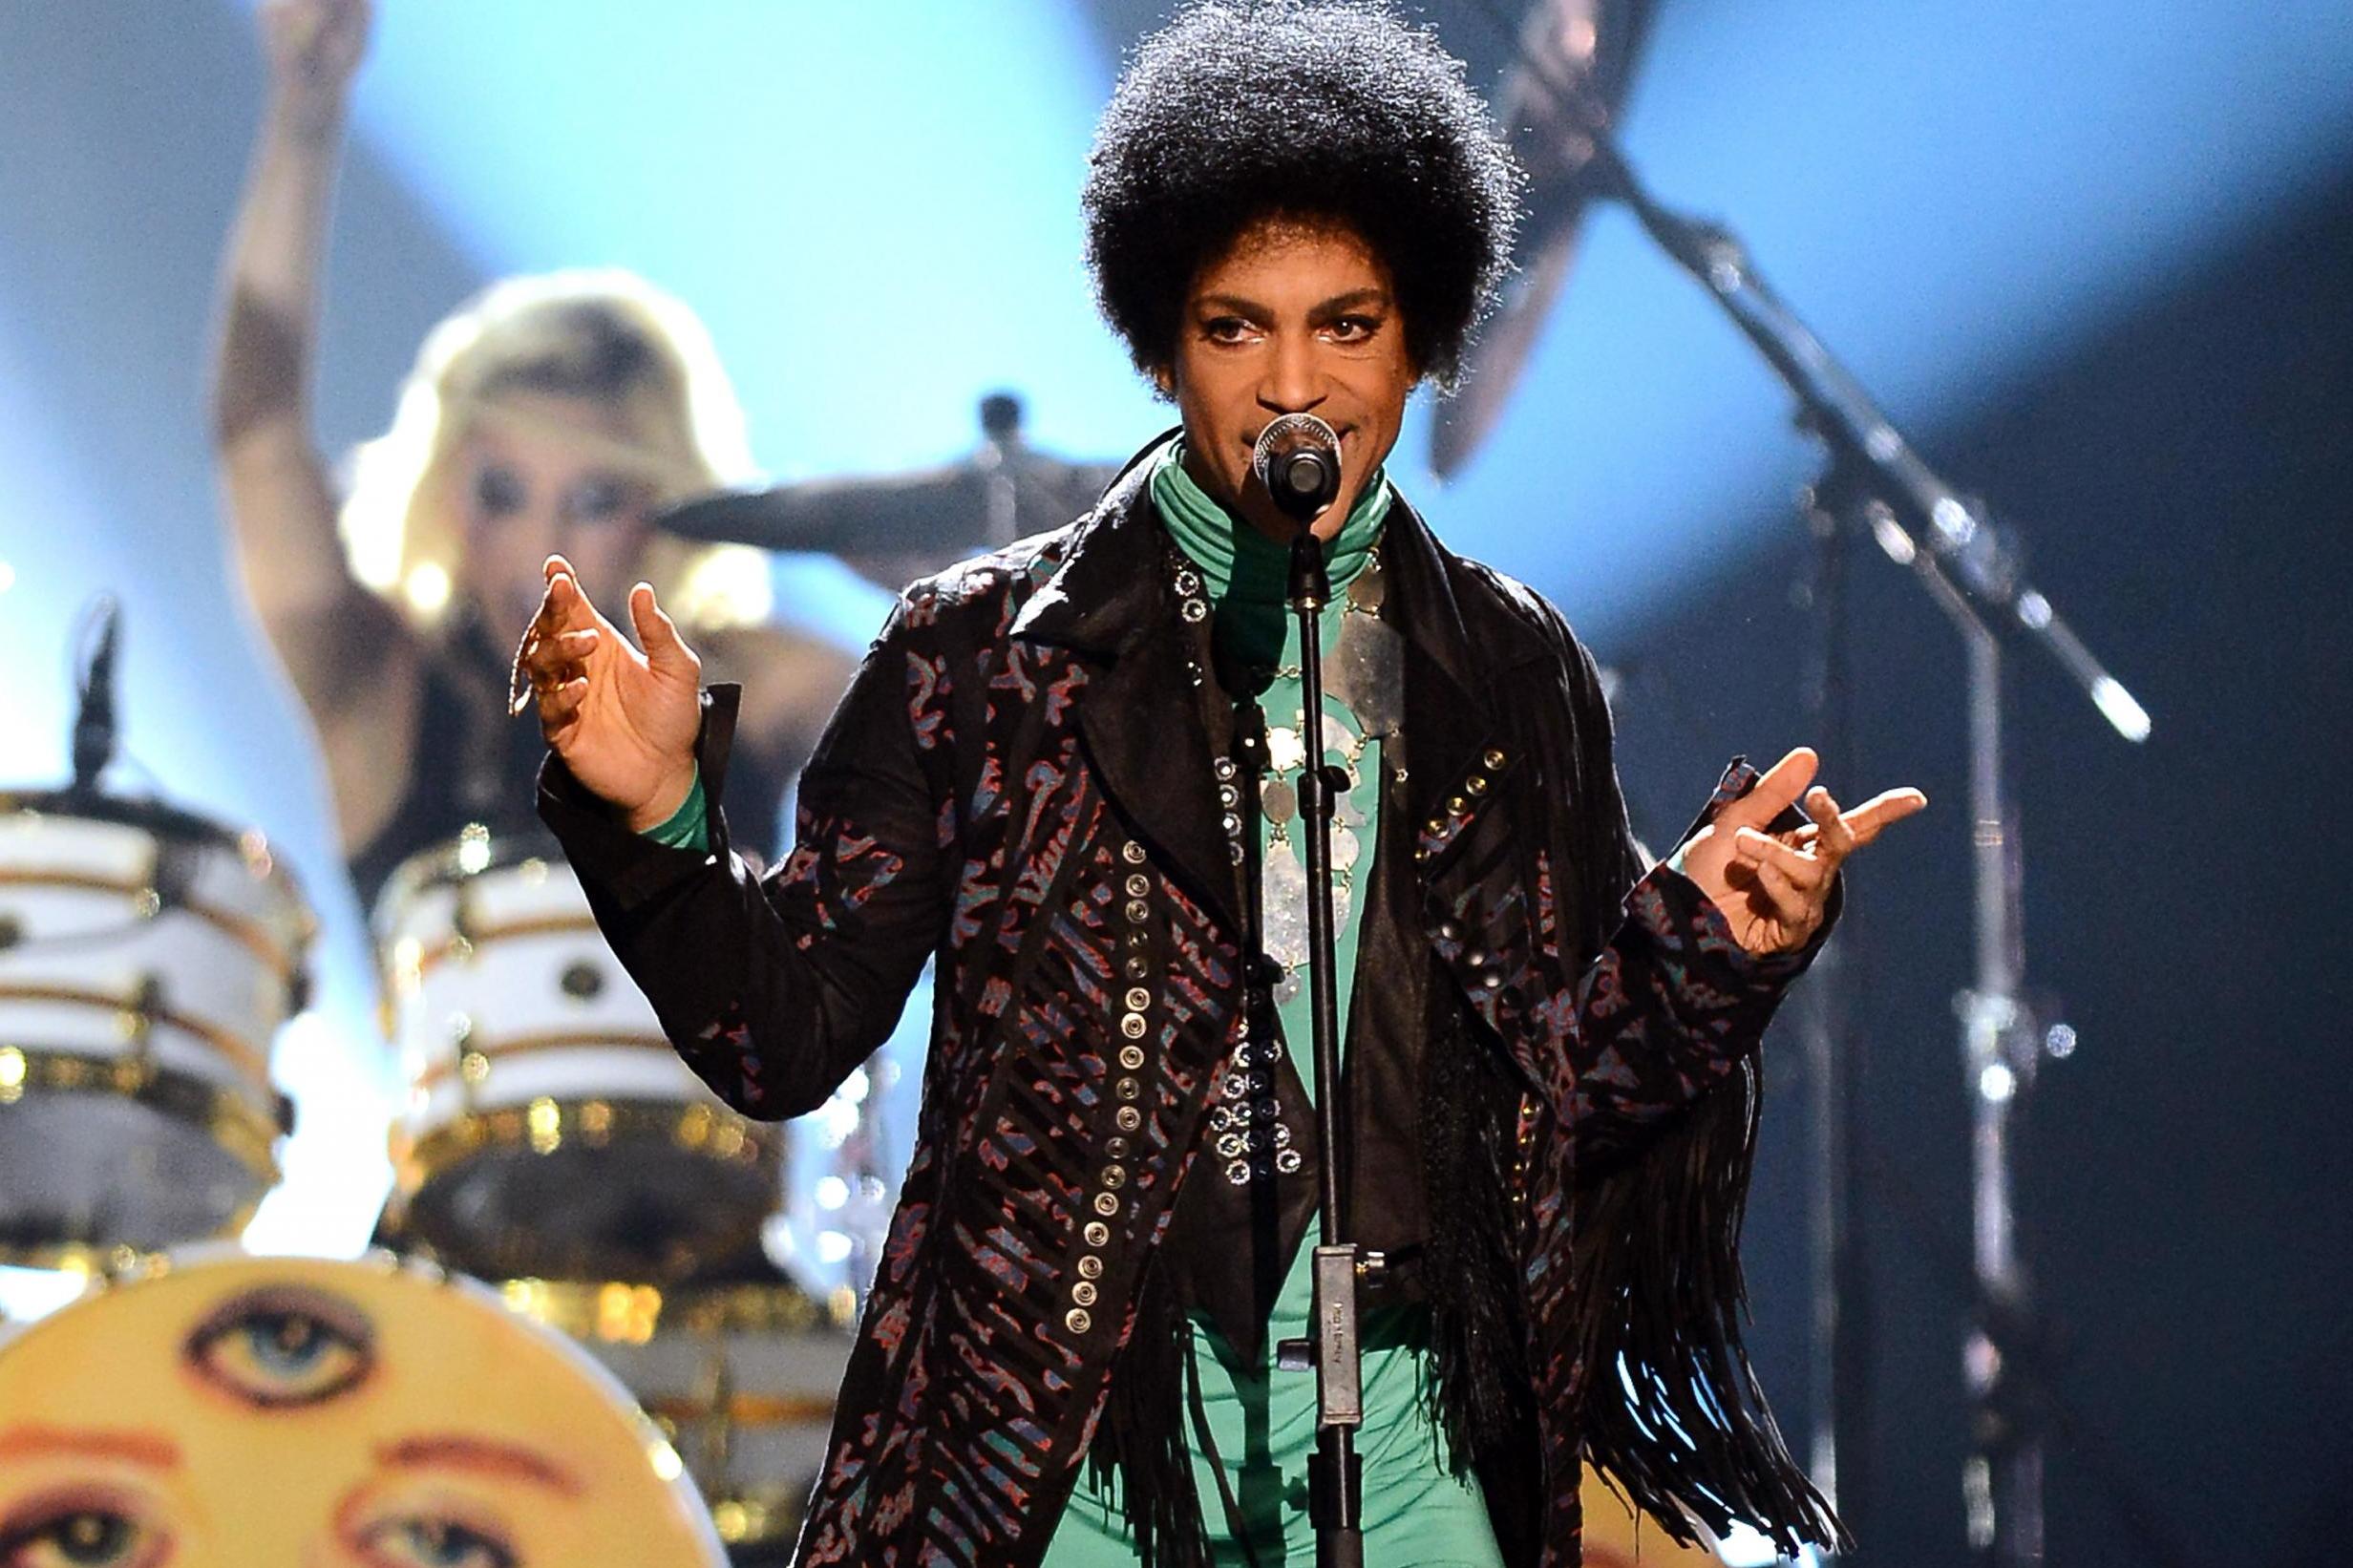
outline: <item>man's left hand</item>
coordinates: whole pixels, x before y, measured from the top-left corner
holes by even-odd
[[[1834,879],[1841,863],[1856,849],[1871,842],[1888,825],[1925,808],[1926,796],[1916,788],[1890,789],[1853,810],[1842,812],[1826,788],[1810,786],[1819,766],[1816,752],[1802,747],[1792,751],[1762,776],[1749,795],[1723,807],[1714,820],[1685,843],[1680,857],[1681,869],[1726,915],[1742,948],[1756,955],[1791,951],[1804,946],[1820,927]],[[1801,798],[1810,823],[1789,832],[1773,833],[1770,823]]]

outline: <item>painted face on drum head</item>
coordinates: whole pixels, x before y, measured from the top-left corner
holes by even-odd
[[[371,1263],[244,1259],[178,1267],[160,1278],[113,1289],[35,1324],[0,1346],[0,1568],[196,1568],[287,1561],[335,1568],[517,1568],[598,1561],[709,1568],[722,1560],[701,1506],[677,1477],[677,1461],[571,1347],[511,1316],[476,1291]]]
[[[199,1379],[260,1409],[291,1409],[339,1398],[363,1383],[374,1367],[373,1324],[355,1305],[324,1292],[289,1285],[266,1285],[232,1297],[191,1331],[183,1347],[182,1362]]]

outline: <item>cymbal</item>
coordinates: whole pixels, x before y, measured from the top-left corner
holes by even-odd
[[[1577,256],[1584,215],[1595,200],[1609,193],[1587,125],[1611,123],[1624,98],[1655,10],[1653,0],[1537,0],[1524,18],[1516,57],[1496,96],[1496,116],[1528,179],[1525,213],[1497,310],[1481,327],[1464,358],[1459,392],[1438,405],[1431,431],[1431,468],[1445,478],[1467,463],[1501,416]]]
[[[697,498],[667,510],[656,525],[679,537],[705,542],[746,544],[767,550],[828,553],[890,587],[974,552],[1064,524],[1092,505],[1118,472],[1118,464],[1069,461],[1039,452],[1023,440],[1021,402],[1008,393],[995,393],[981,403],[982,443],[970,456],[954,463],[902,474],[807,481]]]

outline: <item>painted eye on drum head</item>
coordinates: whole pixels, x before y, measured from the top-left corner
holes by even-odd
[[[170,1546],[168,1538],[128,1512],[113,1505],[77,1499],[61,1499],[22,1508],[0,1525],[0,1568],[143,1568],[161,1562]]]
[[[409,1517],[388,1520],[366,1531],[358,1541],[369,1568],[519,1568],[521,1558],[494,1534],[442,1518]]]
[[[375,1366],[374,1334],[370,1319],[347,1301],[308,1287],[280,1284],[246,1291],[220,1305],[191,1333],[182,1350],[183,1361],[200,1378],[255,1407],[273,1409],[307,1407],[336,1398],[363,1383]]]

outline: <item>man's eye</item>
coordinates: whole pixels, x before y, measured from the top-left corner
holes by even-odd
[[[483,467],[475,476],[474,496],[476,507],[484,517],[497,518],[510,516],[522,510],[526,502],[527,489],[521,477],[511,469],[496,464]]]
[[[166,1544],[159,1533],[128,1515],[107,1506],[65,1504],[39,1511],[32,1518],[0,1527],[0,1568],[138,1568],[158,1560],[158,1551]]]
[[[1249,323],[1241,317],[1227,316],[1215,318],[1203,323],[1203,335],[1215,342],[1239,342],[1249,334]]]
[[[183,1361],[202,1379],[258,1408],[278,1409],[314,1405],[343,1394],[367,1377],[375,1365],[371,1328],[363,1314],[340,1300],[300,1287],[269,1286],[242,1294],[212,1314],[192,1333],[183,1349]]]
[[[372,1527],[359,1540],[369,1568],[516,1568],[520,1559],[509,1545],[490,1533],[442,1518],[417,1516],[392,1519]]]
[[[1361,343],[1368,340],[1377,334],[1382,325],[1379,318],[1361,316],[1348,316],[1335,319],[1329,329],[1336,340],[1345,343]]]

